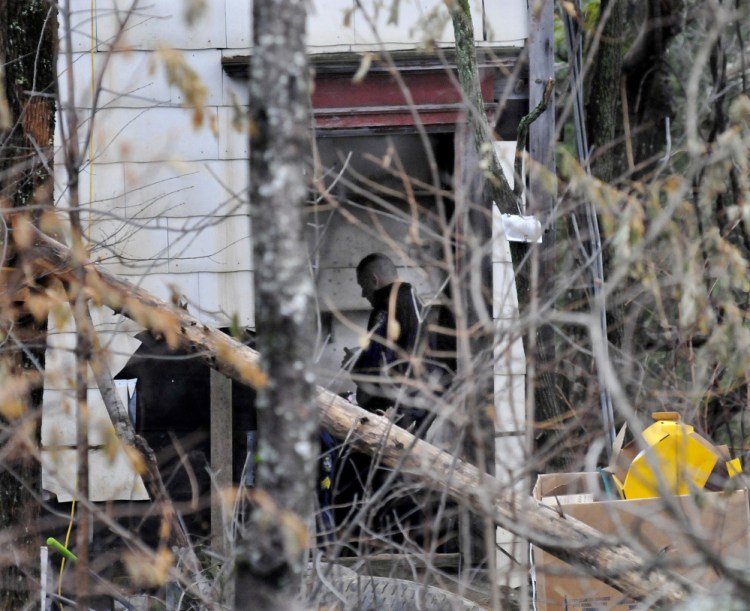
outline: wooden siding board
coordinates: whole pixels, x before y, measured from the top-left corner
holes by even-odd
[[[213,0],[204,4],[205,8],[194,24],[188,24],[184,18],[184,3],[171,0],[150,0],[141,4],[128,20],[124,43],[131,49],[157,50],[161,45],[179,49],[206,49],[227,48],[226,24],[226,0]],[[119,0],[96,0],[96,10],[98,48],[105,50],[114,38],[132,3]],[[91,2],[86,2],[85,13],[89,14]]]
[[[90,223],[103,218],[121,217],[126,214],[126,204],[124,196],[125,185],[122,167],[117,165],[101,164],[92,166],[86,165],[80,170],[79,181],[82,187],[81,194],[82,221],[85,233],[88,234]],[[56,194],[56,206],[62,210],[68,209],[70,204],[69,191],[61,188]],[[67,180],[66,172],[63,164],[55,164],[54,171],[57,185],[67,185]],[[93,190],[88,188],[93,170]]]
[[[192,115],[190,110],[176,107],[158,108],[137,109],[123,108],[101,109],[97,114],[95,141],[95,163],[117,163],[125,161],[137,161],[141,163],[157,161],[173,162],[183,160],[210,160],[219,158],[218,142],[209,129],[210,122],[218,122],[217,109],[213,107],[207,107],[204,112],[205,118],[203,125],[194,130],[192,123]]]
[[[138,226],[127,220],[116,218],[100,218],[91,223],[89,233],[93,246],[92,255],[114,273],[156,273],[167,270],[169,255],[169,243],[168,226],[165,218],[159,217],[144,221]]]
[[[511,486],[519,484],[519,475],[527,470],[529,457],[526,449],[524,435],[512,435],[500,436],[496,437],[495,442],[496,460],[495,458],[496,471],[495,476],[500,483]]]
[[[206,96],[204,102],[206,106],[211,107],[220,105],[224,103],[222,76],[222,71],[215,69],[221,60],[221,51],[217,49],[197,49],[182,52],[183,58],[186,63],[195,74],[205,89]],[[171,85],[170,96],[172,104],[182,106],[189,107],[189,100],[185,97],[185,93],[181,88]],[[159,78],[163,80],[165,72],[164,63],[158,57],[153,60],[155,69],[150,73],[151,79]]]
[[[89,454],[89,501],[100,502],[115,500],[149,500],[148,494],[140,476],[134,473],[132,465],[123,452],[118,452],[112,460],[103,449],[90,449]],[[74,498],[77,467],[76,448],[67,448],[54,450],[42,448],[42,488],[56,494],[59,502],[70,502]]]
[[[315,0],[311,5],[308,13],[307,34],[306,44],[310,47],[344,46],[349,47],[356,43],[354,23],[349,19],[349,26],[345,22],[347,13],[351,14],[355,7],[355,0]]]
[[[435,41],[451,44],[455,39],[447,6],[443,0],[402,0],[395,6],[396,12],[390,10],[390,5],[385,7],[376,0],[367,0],[361,3],[362,9],[354,12],[353,19],[356,45],[400,44],[408,43],[412,45]],[[470,9],[478,38],[482,38],[482,0],[470,0]]]
[[[251,261],[252,245],[250,235],[250,218],[246,215],[214,217],[206,216],[176,219],[167,218],[169,245],[169,271],[177,273],[192,272],[221,272],[250,270],[252,266]]]
[[[349,78],[321,78],[317,80],[312,99],[316,126],[320,129],[334,129],[360,127],[404,126],[415,124],[413,113],[400,84],[389,75],[370,74],[361,83],[353,84]],[[463,113],[462,95],[447,73],[428,72],[421,74],[414,73],[404,74],[402,77],[421,122],[426,125],[456,124]],[[492,74],[485,74],[482,83],[482,93],[487,105],[488,116],[492,116],[494,90]]]
[[[496,44],[500,42],[506,45],[512,45],[523,46],[528,36],[529,30],[527,0],[521,0],[511,2],[504,0],[484,0],[483,40],[490,44]],[[475,21],[475,30],[480,22]]]
[[[125,208],[117,211],[135,222],[165,216],[176,218],[186,217],[236,215],[245,211],[249,169],[247,160],[221,160],[211,161],[136,163],[131,162],[95,167],[95,188],[98,188],[98,169],[104,167],[119,168],[125,177]]]
[[[493,300],[493,319],[502,319],[517,318],[519,305],[515,285],[515,276],[512,262],[492,262],[493,276],[492,286]]]
[[[452,74],[453,53],[446,53],[447,64],[434,55],[406,51],[393,54],[393,59],[398,67],[402,84],[393,78],[388,65],[375,61],[362,81],[353,84],[352,77],[359,67],[361,59],[357,54],[321,54],[310,59],[316,73],[312,99],[316,128],[326,134],[344,130],[402,128],[414,127],[415,121],[410,104],[414,105],[420,123],[429,129],[453,130],[463,111],[462,95]],[[500,87],[497,82],[504,80],[503,72],[514,64],[518,52],[494,49],[491,53],[480,52],[479,63],[483,96],[489,117],[496,115],[496,92]],[[245,55],[222,58],[223,69],[231,76],[247,78],[250,61]],[[519,117],[518,105],[506,103],[506,110],[501,127],[514,133]],[[407,88],[412,102],[407,102],[402,85]],[[519,98],[524,94],[515,92]]]
[[[400,84],[391,75],[374,73],[366,76],[361,82],[353,83],[351,78],[339,76],[328,78],[322,76],[316,80],[316,85],[312,97],[313,109],[340,108],[350,106],[355,108],[404,106],[408,103]],[[415,105],[427,105],[437,107],[444,105],[454,105],[462,102],[462,93],[450,76],[444,72],[427,72],[422,74],[410,73],[402,75],[403,82]],[[482,91],[485,101],[492,102],[494,94],[493,83],[493,74],[485,74],[482,83]]]
[[[252,16],[252,3],[245,0],[225,0],[226,11],[225,16],[226,24],[227,48],[232,49],[246,49],[252,46],[253,23]]]
[[[249,138],[246,132],[247,124],[242,122],[240,127],[235,125],[236,108],[229,106],[223,106],[218,109],[218,143],[219,157],[224,160],[243,160],[249,164]]]
[[[442,0],[402,0],[398,5],[398,18],[396,23],[389,23],[391,16],[390,3],[386,6],[376,0],[367,0],[361,4],[366,14],[356,9],[354,0],[315,0],[311,5],[308,21],[308,47],[332,47],[341,46],[365,50],[383,46],[405,46],[413,48],[427,41],[437,41],[441,44],[452,44],[454,37],[448,13]],[[470,7],[478,44],[488,44],[522,47],[528,31],[527,20],[527,0],[471,0]],[[226,43],[228,48],[247,48],[251,46],[250,34],[252,30],[251,13],[252,4],[244,0],[225,0],[226,12]],[[367,21],[368,17],[373,20],[378,32],[377,39]],[[347,25],[344,18],[349,11],[351,15]],[[423,26],[428,23],[432,25],[426,31]],[[430,20],[428,16],[436,17]]]
[[[154,54],[149,51],[133,51],[126,52],[97,52],[94,58],[96,75],[103,69],[105,58],[108,63],[104,72],[102,83],[103,88],[98,102],[100,107],[113,108],[117,107],[136,108],[171,105],[175,105],[174,95],[175,89],[169,86],[162,65],[154,66]],[[85,76],[87,80],[76,81],[76,88],[83,98],[86,85],[90,80],[90,58],[87,53],[81,67],[82,72],[89,72]]]
[[[242,271],[220,273],[210,272],[202,272],[198,273],[197,293],[193,292],[190,296],[199,309],[191,308],[200,320],[219,326],[228,326],[234,319],[242,327],[255,327],[255,321],[254,298],[253,300],[254,272]],[[177,276],[178,283],[181,276]]]
[[[496,374],[494,380],[495,429],[496,433],[506,434],[511,433],[519,433],[525,431],[527,424],[525,401],[525,391],[526,379],[525,375],[514,374],[504,375]]]
[[[494,371],[495,375],[522,375],[526,373],[526,361],[523,343],[522,339],[518,332],[518,326],[515,319],[497,319],[495,323],[495,339],[493,347]]]

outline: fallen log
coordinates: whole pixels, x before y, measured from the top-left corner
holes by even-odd
[[[455,457],[395,426],[386,418],[370,413],[323,388],[317,388],[317,401],[320,408],[322,425],[336,437],[348,440],[357,450],[370,454],[378,452],[383,463],[400,469],[402,473],[443,490],[451,497],[479,513],[491,516],[498,525],[519,536],[523,537],[562,560],[596,573],[598,578],[638,601],[648,598],[652,605],[678,603],[700,587],[686,584],[676,576],[655,568],[651,559],[643,556],[627,545],[610,541],[593,528],[515,491],[504,489],[497,480]],[[131,283],[109,272],[102,265],[85,261],[85,288],[92,300],[125,315],[157,334],[161,334],[171,346],[184,348],[202,357],[209,365],[233,380],[258,388],[267,382],[261,367],[259,354],[226,334],[203,323],[176,306],[158,299]],[[25,259],[28,275],[43,284],[51,276],[70,286],[77,281],[71,250],[47,236],[38,233],[34,248]]]

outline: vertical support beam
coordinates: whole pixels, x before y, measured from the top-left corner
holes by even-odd
[[[527,244],[507,241],[502,222],[502,213],[495,206],[492,212],[492,294],[493,298],[492,311],[495,333],[493,361],[493,376],[495,417],[494,444],[495,478],[506,486],[515,488],[523,495],[525,483],[519,485],[517,475],[524,471],[528,458],[528,445],[526,441],[530,427],[526,413],[526,387],[527,367],[519,313],[519,300],[516,286],[517,282],[510,245],[516,246],[516,252],[529,248]],[[528,548],[528,543],[499,526],[495,531],[497,577],[496,584],[514,589],[527,581],[527,571],[514,560],[524,558],[524,550]],[[494,144],[512,189],[515,182],[513,167],[516,151],[516,141],[502,141]]]
[[[545,175],[555,173],[555,105],[553,93],[547,110],[530,125],[528,143],[530,160],[529,167],[530,172],[527,194],[527,210],[541,221],[544,230],[541,248],[533,252],[531,285],[533,293],[530,297],[530,312],[538,312],[555,292],[555,240],[556,236],[554,212],[557,191],[545,188]],[[526,445],[529,456],[534,457],[536,437],[536,422],[556,416],[554,329],[542,320],[535,320],[530,327],[527,376],[527,416]],[[529,104],[530,113],[542,101],[547,82],[554,77],[554,0],[531,0],[529,4]],[[522,611],[529,609],[529,586],[527,580],[521,582]],[[521,563],[527,568],[531,561],[528,542],[521,543]],[[530,479],[527,483],[529,491],[534,484]],[[536,469],[543,470],[545,465],[536,465]]]
[[[492,202],[483,173],[478,169],[482,166],[471,127],[468,123],[457,125],[454,143],[455,148],[454,185],[458,236],[456,258],[458,281],[461,291],[454,299],[460,300],[463,317],[457,314],[456,321],[459,332],[459,376],[473,381],[462,395],[468,429],[462,450],[462,458],[476,465],[482,472],[494,474],[494,428],[484,408],[493,396],[492,355],[494,337],[492,327],[483,326],[482,331],[469,334],[467,330],[476,327],[492,313],[492,279],[491,245],[492,237],[491,210]],[[462,508],[459,518],[460,524],[459,537],[464,566],[470,571],[477,567],[494,565],[494,529],[483,516]]]
[[[231,380],[212,368],[210,374],[210,462],[214,480],[211,490],[211,539],[213,548],[225,552],[227,548],[224,533],[224,520],[221,495],[223,490],[232,485],[232,384]]]
[[[555,220],[553,214],[556,201],[556,192],[545,187],[546,175],[555,173],[555,124],[554,99],[550,99],[549,108],[529,127],[529,155],[532,161],[529,165],[528,209],[530,213],[540,219],[544,228],[543,239],[539,255],[538,276],[538,293],[539,305],[544,306],[555,292]],[[553,53],[554,49],[554,0],[536,0],[530,5],[529,74],[529,106],[532,111],[543,98],[546,82],[554,77]],[[554,332],[550,325],[540,324],[538,328],[535,355],[530,355],[535,364],[534,397],[535,412],[528,414],[530,423],[556,416],[554,363],[555,359]]]

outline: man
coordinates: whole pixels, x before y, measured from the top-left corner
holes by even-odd
[[[417,390],[414,382],[423,374],[421,361],[416,358],[421,338],[421,305],[412,286],[399,280],[397,267],[389,257],[380,253],[372,253],[361,260],[357,267],[357,281],[362,290],[362,296],[369,301],[372,307],[367,326],[367,344],[356,357],[351,368],[352,377],[357,385],[356,397],[358,404],[369,411],[391,415],[399,426],[416,433],[422,432],[428,412],[413,405]],[[353,353],[345,349],[345,362],[351,359]]]
[[[430,318],[432,324],[451,324],[439,316],[440,310],[433,307],[425,311],[410,284],[399,279],[397,267],[389,257],[380,253],[372,253],[363,258],[357,266],[357,280],[364,298],[373,306],[367,323],[367,345],[358,353],[346,349],[342,366],[350,367],[353,379],[357,385],[356,400],[359,405],[370,411],[387,415],[399,426],[423,437],[433,415],[418,404],[435,391],[435,381],[444,377],[446,367],[431,353],[455,355],[455,334],[442,337],[440,333],[430,332],[424,314]],[[335,480],[334,503],[337,525],[347,525],[368,502],[368,495],[382,491],[391,470],[378,466],[378,460],[348,449],[341,452]],[[403,493],[400,478],[395,478],[377,505],[371,507],[372,526],[378,536],[397,543],[407,531],[413,541],[421,541],[430,529],[422,506],[427,500]],[[431,392],[420,392],[424,384],[429,384]],[[351,529],[353,536],[360,531],[356,523]]]
[[[424,434],[426,410],[413,407],[413,401],[417,394],[415,386],[417,363],[412,359],[419,341],[421,307],[412,286],[399,280],[396,265],[388,256],[380,253],[372,253],[361,260],[357,267],[357,281],[362,291],[362,295],[372,306],[367,326],[367,345],[358,352],[346,348],[342,366],[349,368],[357,387],[356,402],[366,410],[388,416],[398,425],[416,434]],[[378,466],[378,461],[369,456],[347,449],[340,451],[333,492],[336,524],[340,526],[350,524],[371,495],[382,488],[389,475],[389,470]],[[363,524],[372,519],[374,528],[378,535],[391,539],[397,538],[405,525],[421,522],[420,513],[412,498],[401,494],[395,488],[376,505],[371,507],[367,517],[361,518]],[[350,526],[352,536],[356,539],[360,529],[360,523],[356,522]]]

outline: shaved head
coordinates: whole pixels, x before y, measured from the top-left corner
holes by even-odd
[[[373,304],[374,295],[375,291],[394,282],[398,279],[398,272],[395,264],[389,257],[381,253],[373,253],[363,258],[359,263],[356,270],[358,283],[362,289],[362,296]]]
[[[393,261],[386,255],[381,253],[371,253],[362,259],[357,266],[357,273],[374,273],[386,280],[392,281],[398,278],[398,273],[397,268]]]

